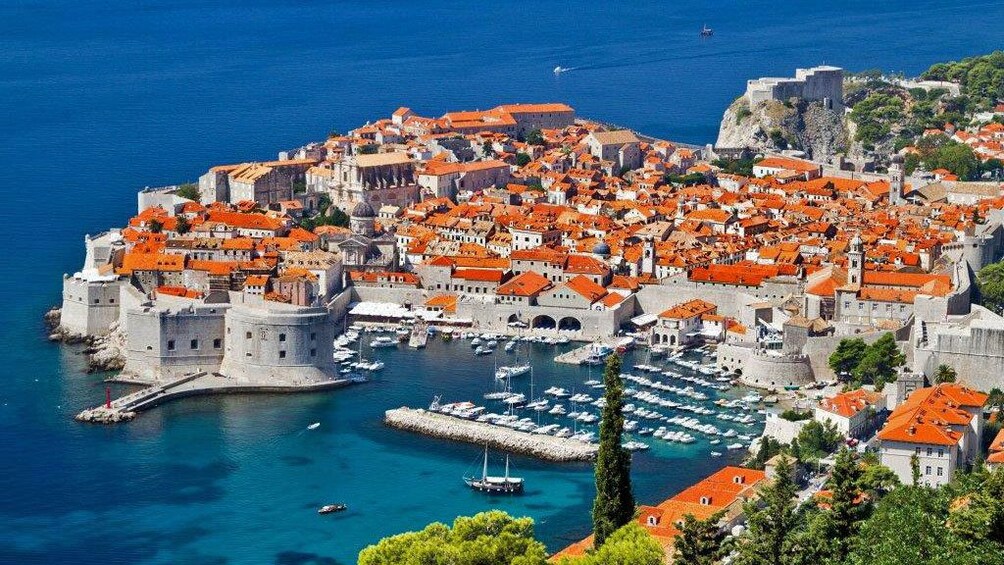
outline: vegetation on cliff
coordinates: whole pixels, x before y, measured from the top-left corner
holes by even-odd
[[[925,80],[944,81],[958,83],[961,88],[961,94],[971,101],[974,110],[988,110],[1004,97],[1004,51],[998,50],[989,54],[967,58],[957,61],[934,64],[920,76]]]

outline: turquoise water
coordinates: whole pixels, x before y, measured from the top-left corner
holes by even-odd
[[[124,427],[78,426],[69,416],[104,397],[99,375],[85,375],[77,350],[46,343],[39,315],[59,300],[60,274],[80,267],[83,235],[121,224],[134,210],[137,188],[195,178],[211,164],[272,157],[276,151],[361,124],[405,104],[426,115],[520,101],[565,101],[583,114],[681,141],[712,142],[723,107],[741,93],[748,77],[791,74],[794,67],[825,63],[856,69],[878,67],[915,74],[932,63],[999,48],[1004,7],[1001,2],[842,2],[773,2],[721,1],[575,3],[550,1],[470,4],[457,2],[188,1],[14,0],[0,4],[0,187],[4,197],[0,224],[7,253],[0,265],[0,367],[0,563],[150,563],[352,563],[359,548],[381,536],[497,505],[538,518],[540,533],[552,549],[586,533],[591,480],[587,466],[514,461],[532,491],[522,498],[487,500],[464,490],[458,478],[476,457],[478,450],[383,429],[378,416],[387,406],[428,403],[433,394],[455,392],[458,400],[482,391],[490,369],[475,366],[469,352],[456,345],[434,345],[425,353],[394,352],[380,383],[320,396],[203,398],[165,406]],[[635,479],[640,500],[660,501],[724,462],[668,450],[636,458]],[[538,376],[585,380],[575,369],[550,367],[547,355],[537,360]],[[341,500],[353,506],[349,513],[320,519],[312,512],[318,503]],[[705,22],[717,31],[713,40],[700,41],[696,33]],[[551,69],[558,65],[580,69],[554,78]],[[300,433],[313,420],[323,425],[314,433]]]

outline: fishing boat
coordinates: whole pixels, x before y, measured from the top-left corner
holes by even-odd
[[[312,423],[306,428],[309,430],[314,430],[320,427],[320,422],[314,422],[316,423]]]
[[[464,482],[472,489],[482,492],[486,492],[490,494],[514,494],[523,492],[524,483],[524,479],[519,477],[509,477],[509,455],[506,456],[505,475],[500,477],[488,475],[488,448],[486,444],[481,477],[467,476],[463,477]]]
[[[493,353],[494,351],[492,349],[481,346],[477,346],[474,351],[475,355],[488,355]]]
[[[700,33],[701,37],[709,37],[713,36],[714,32],[713,29],[709,28],[705,23],[702,28]]]
[[[325,514],[343,511],[348,509],[347,504],[338,503],[336,504],[331,504],[325,505],[318,509],[318,514]]]
[[[556,75],[566,72],[571,69],[563,67],[559,65],[560,66],[556,66],[553,70],[553,73]]]

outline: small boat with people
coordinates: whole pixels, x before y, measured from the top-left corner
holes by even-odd
[[[331,504],[325,505],[319,508],[317,512],[319,514],[326,514],[344,511],[347,510],[348,506],[342,503],[337,503],[335,504]]]

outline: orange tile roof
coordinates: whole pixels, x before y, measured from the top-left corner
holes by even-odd
[[[590,279],[583,275],[578,275],[565,283],[565,286],[587,299],[591,303],[595,302],[606,294],[607,291],[601,286],[597,284]]]
[[[496,292],[498,295],[517,296],[535,296],[544,290],[551,286],[551,282],[545,277],[533,271],[527,271],[515,277],[499,287]]]
[[[126,253],[123,258],[122,267],[118,270],[118,274],[125,275],[130,275],[135,271],[181,272],[185,267],[185,257],[182,255],[171,255],[155,253]]]
[[[819,404],[820,408],[843,417],[848,418],[869,407],[874,406],[881,397],[880,393],[861,389],[840,393],[830,398],[823,399]]]
[[[672,319],[684,319],[696,317],[705,314],[713,313],[717,311],[717,305],[700,299],[693,299],[691,300],[674,306],[666,310],[659,314],[659,318]]]

